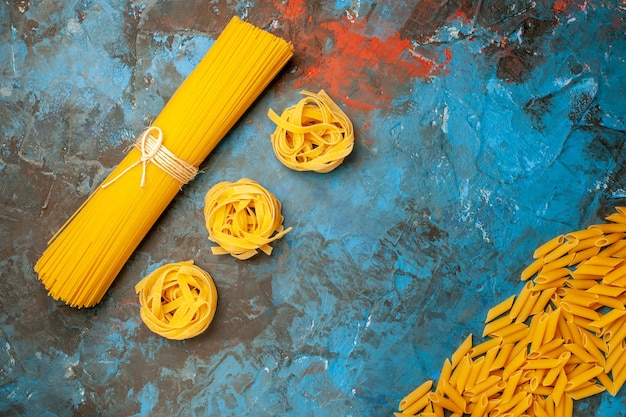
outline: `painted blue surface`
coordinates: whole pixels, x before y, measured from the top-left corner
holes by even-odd
[[[303,1],[276,2],[128,1],[105,0],[96,2],[3,2],[0,6],[0,230],[4,238],[0,244],[0,413],[4,415],[91,415],[184,416],[226,415],[390,416],[401,397],[426,379],[437,377],[444,360],[469,333],[481,334],[483,316],[492,305],[520,291],[519,275],[537,246],[555,235],[597,223],[626,201],[624,142],[626,138],[624,6],[616,2],[473,2],[482,5],[433,5],[439,2],[327,2],[314,7]],[[101,304],[90,310],[73,310],[47,297],[32,268],[53,233],[121,158],[123,149],[154,118],[234,13],[293,41],[297,56],[203,164],[203,174],[184,188],[130,260]],[[339,169],[324,175],[290,171],[276,160],[268,139],[274,127],[265,113],[296,103],[299,89],[326,89],[354,120],[356,149]],[[205,192],[216,182],[244,177],[259,181],[282,201],[285,225],[295,228],[274,245],[274,253],[244,262],[211,255],[202,211]],[[212,274],[219,291],[218,310],[209,330],[197,338],[177,343],[155,336],[141,323],[134,284],[161,264],[191,259]],[[576,416],[624,416],[626,400],[622,391],[616,398],[604,394],[576,403]],[[372,61],[367,48],[381,41],[390,55]],[[355,56],[350,48],[360,41],[365,47]],[[404,48],[396,63],[387,60]]]

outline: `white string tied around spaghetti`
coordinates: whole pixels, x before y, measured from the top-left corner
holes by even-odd
[[[142,165],[142,174],[140,187],[143,188],[146,181],[146,171],[148,163],[152,162],[163,171],[184,185],[190,181],[197,175],[198,169],[194,166],[179,158],[166,148],[163,144],[163,134],[161,128],[154,126],[150,126],[144,131],[132,146],[141,151],[141,157],[115,177],[101,186],[102,189],[112,184],[129,171],[140,164]],[[156,137],[151,133],[156,131]]]

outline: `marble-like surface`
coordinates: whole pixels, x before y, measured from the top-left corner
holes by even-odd
[[[390,416],[402,396],[428,378],[436,378],[444,360],[469,333],[481,334],[484,315],[491,306],[522,289],[518,274],[529,263],[535,247],[554,236],[599,222],[618,205],[626,205],[625,157],[626,7],[623,1],[543,0],[394,1],[86,0],[5,0],[0,3],[0,412],[7,416],[240,416]],[[123,150],[150,123],[234,14],[294,43],[296,57],[202,165],[203,173],[181,192],[125,266],[101,304],[89,310],[72,309],[48,297],[32,269],[50,237],[123,156]],[[327,174],[293,172],[279,164],[268,141],[274,126],[265,114],[297,102],[300,89],[326,90],[355,122],[356,149],[340,168]],[[275,245],[274,254],[245,261],[211,255],[202,211],[205,192],[218,180],[256,179],[282,200],[286,226],[294,229]],[[204,334],[188,341],[169,341],[151,333],[141,322],[134,284],[161,264],[191,259],[214,276],[220,299],[214,322]],[[605,393],[576,403],[576,416],[624,416],[626,400],[623,390],[615,398]]]

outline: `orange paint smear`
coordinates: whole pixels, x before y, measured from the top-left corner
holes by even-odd
[[[297,87],[307,86],[315,83],[326,90],[330,96],[339,98],[352,108],[365,112],[391,105],[395,91],[405,83],[414,78],[428,78],[442,68],[434,62],[413,51],[411,41],[400,38],[397,33],[385,40],[374,37],[370,37],[351,31],[358,28],[346,22],[337,21],[321,24],[319,28],[326,31],[333,44],[331,52],[326,54],[322,53],[317,59],[301,70],[305,78],[296,81]]]

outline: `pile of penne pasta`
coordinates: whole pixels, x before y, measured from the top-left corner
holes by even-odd
[[[487,314],[482,341],[474,346],[471,333],[444,364],[436,384],[431,380],[425,382],[400,401],[396,416],[414,415],[427,416],[491,416],[568,417],[573,415],[573,402],[604,391],[616,396],[626,379],[626,207],[617,207],[616,212],[606,217],[607,223],[594,225],[582,230],[558,236],[537,248],[533,255],[534,260],[520,275],[525,284],[518,296],[512,296],[490,309]]]

